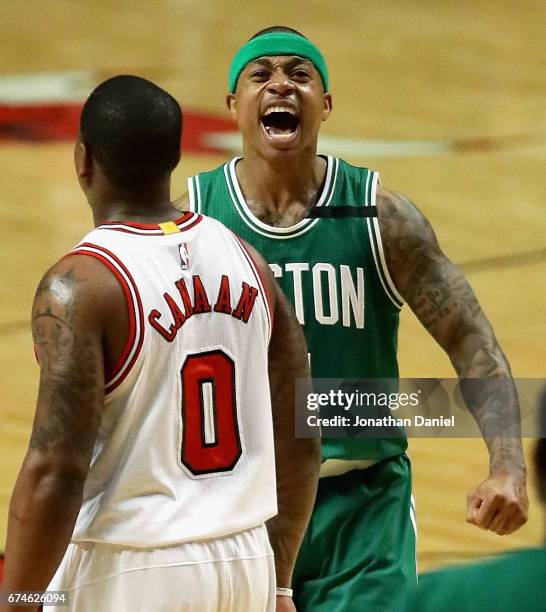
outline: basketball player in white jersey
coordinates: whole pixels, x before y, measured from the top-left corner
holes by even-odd
[[[181,214],[170,202],[170,175],[180,158],[181,110],[173,98],[154,84],[139,77],[119,76],[100,84],[84,105],[74,158],[79,182],[92,208],[95,229],[46,273],[37,290],[32,313],[33,334],[41,372],[36,414],[29,448],[11,499],[3,591],[64,591],[69,606],[48,608],[84,612],[130,611],[251,612],[294,610],[288,587],[295,558],[312,509],[319,465],[318,443],[294,438],[294,379],[309,376],[303,334],[262,258],[217,221],[194,213]]]

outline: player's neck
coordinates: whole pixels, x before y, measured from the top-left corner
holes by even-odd
[[[178,218],[181,214],[173,205],[170,199],[170,183],[151,190],[137,193],[129,193],[118,190],[106,189],[96,195],[91,204],[95,226],[111,221],[128,221],[144,223],[157,223]]]
[[[326,174],[326,163],[324,159],[316,156],[316,152],[313,150],[297,157],[290,155],[279,155],[277,159],[265,158],[252,152],[245,152],[245,157],[236,166],[236,174],[247,203],[265,214],[271,213],[282,214],[290,208],[297,207],[308,209],[315,204]]]

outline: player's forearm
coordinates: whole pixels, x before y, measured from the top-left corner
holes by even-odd
[[[71,474],[65,474],[61,471],[45,470],[36,465],[31,469],[23,466],[13,493],[10,505],[6,551],[6,561],[2,591],[19,591],[24,590],[41,591],[46,589],[54,574],[69,544],[75,523],[81,504],[84,480]]]
[[[520,413],[518,396],[507,360],[496,340],[487,319],[482,315],[473,329],[468,330],[449,351],[449,355],[460,380],[461,392],[466,404],[476,420],[489,451],[491,473],[503,470],[516,470],[525,474],[525,466],[520,437]]]
[[[516,472],[525,478],[526,470],[520,435],[520,417],[519,404],[515,387],[511,377],[500,376],[484,379],[461,379],[460,384],[461,391],[466,404],[476,420],[488,449],[490,474],[506,471]]]
[[[267,522],[267,527],[271,544],[274,551],[277,583],[281,587],[290,587],[293,569],[302,540],[309,521],[315,500],[320,464],[320,441],[316,439],[293,439],[277,445],[276,451],[277,461],[277,480],[278,514]]]

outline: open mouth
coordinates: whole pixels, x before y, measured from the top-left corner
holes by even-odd
[[[262,125],[267,134],[274,137],[282,136],[287,137],[293,135],[297,130],[299,123],[299,119],[295,113],[291,110],[273,108],[269,108],[261,118]]]

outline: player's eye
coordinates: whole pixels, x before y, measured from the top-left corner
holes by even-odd
[[[260,81],[266,80],[268,78],[268,74],[266,70],[262,69],[258,69],[251,72],[250,76],[253,80]]]
[[[308,81],[311,77],[311,76],[308,71],[307,71],[303,69],[297,69],[292,72],[291,77],[299,81]]]

